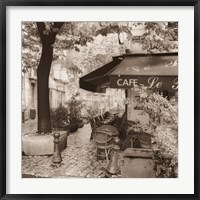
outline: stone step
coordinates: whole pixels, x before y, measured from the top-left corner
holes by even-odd
[[[126,157],[141,158],[152,158],[152,157],[154,153],[152,149],[135,148],[128,148],[123,152],[123,156]]]

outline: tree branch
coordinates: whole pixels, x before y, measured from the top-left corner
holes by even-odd
[[[48,33],[50,34],[45,35],[47,34],[44,34],[45,29],[46,31],[45,23],[43,22],[36,22],[39,34],[43,45],[47,42],[50,43],[54,44],[53,43],[55,42],[55,38],[58,32],[64,23],[65,22],[55,22],[53,26],[51,28],[51,32]],[[52,30],[56,29],[56,31],[54,31]]]
[[[45,30],[45,26],[44,22],[36,22],[36,23],[40,37],[42,42],[43,42],[44,36],[43,31]]]
[[[64,22],[55,22],[54,24],[54,28],[58,28],[60,30],[61,27],[63,26]]]

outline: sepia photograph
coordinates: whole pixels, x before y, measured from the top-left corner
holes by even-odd
[[[22,151],[21,162],[21,178],[28,178],[157,178],[179,178],[178,167],[178,79],[178,22],[174,21],[88,21],[82,22],[74,21],[56,22],[44,21],[22,21],[21,26],[21,110],[21,147]]]

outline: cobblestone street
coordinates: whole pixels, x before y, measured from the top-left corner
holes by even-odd
[[[97,160],[95,154],[95,147],[94,143],[90,139],[91,129],[89,124],[85,124],[83,128],[78,129],[78,131],[69,135],[68,138],[68,144],[67,148],[62,151],[61,154],[62,158],[62,162],[59,166],[52,163],[52,156],[22,156],[22,174],[35,175],[33,176],[40,177],[63,178],[75,177],[100,178],[105,177],[105,168],[107,164],[106,160]],[[120,153],[119,160],[119,165],[122,166],[123,162],[122,156]]]

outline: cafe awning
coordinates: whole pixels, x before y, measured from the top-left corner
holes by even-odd
[[[136,85],[142,84],[146,86],[150,89],[157,90],[169,90],[172,92],[176,92],[178,88],[178,53],[164,53],[162,54],[150,54],[152,55],[144,54],[126,55],[122,62],[109,74],[110,80],[109,88],[123,88],[128,89],[132,88]]]
[[[109,75],[115,68],[123,59],[123,56],[118,56],[120,57],[113,57],[113,61],[112,61],[109,63],[88,74],[84,76],[79,79],[79,84],[80,88],[90,91],[95,92],[105,92],[105,89],[109,83]]]
[[[113,61],[94,71],[80,78],[79,82],[80,88],[90,91],[95,92],[105,92],[105,88],[109,87],[112,88],[117,88],[130,89],[137,85],[142,84],[149,87],[149,89],[158,90],[168,90],[171,92],[176,92],[178,88],[178,53],[161,53],[157,54],[127,54],[123,56],[115,57],[114,56]]]

